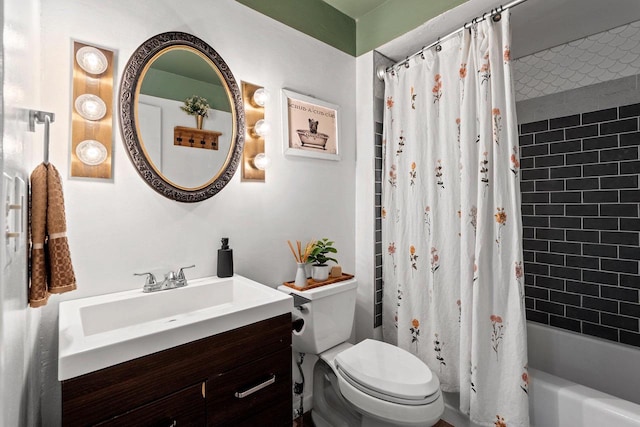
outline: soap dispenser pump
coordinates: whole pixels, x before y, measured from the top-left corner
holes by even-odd
[[[233,263],[233,251],[229,247],[229,238],[221,238],[222,247],[218,251],[217,273],[218,277],[224,278],[233,276],[234,272]]]

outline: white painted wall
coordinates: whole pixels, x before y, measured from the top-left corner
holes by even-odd
[[[216,274],[216,257],[221,237],[229,237],[234,252],[236,272],[273,287],[294,277],[295,265],[286,243],[287,239],[304,241],[325,236],[335,239],[340,263],[346,272],[355,272],[355,154],[356,134],[355,59],[350,56],[266,17],[232,0],[194,0],[178,2],[167,0],[114,0],[107,2],[87,0],[42,0],[42,61],[43,107],[56,112],[57,120],[52,129],[51,160],[64,175],[69,240],[77,276],[78,290],[52,299],[45,312],[47,318],[43,338],[51,353],[44,355],[48,360],[46,425],[56,425],[59,415],[59,391],[55,378],[57,301],[137,288],[144,283],[132,273],[154,269],[167,269],[195,263],[197,268],[187,272],[189,279]],[[209,43],[225,60],[237,79],[263,85],[272,93],[271,101],[266,108],[266,119],[272,123],[272,134],[267,139],[266,150],[272,161],[265,183],[241,183],[239,171],[225,189],[213,198],[197,204],[182,204],[164,198],[156,193],[140,178],[127,157],[116,123],[114,141],[114,182],[68,179],[69,158],[71,38],[116,49],[118,86],[122,70],[133,51],[146,39],[158,33],[175,30],[194,34]],[[340,134],[342,160],[338,162],[283,156],[279,90],[287,88],[337,104],[341,107]]]
[[[356,178],[356,274],[358,280],[358,293],[355,318],[355,337],[358,342],[364,339],[373,337],[374,324],[375,260],[375,254],[374,223],[375,219],[374,204],[375,179],[374,172],[375,147],[374,140],[374,96],[373,91],[374,85],[373,78],[374,70],[373,50],[360,56],[356,60],[356,73],[357,77],[356,96],[359,101],[357,108],[357,151]]]
[[[41,144],[42,133],[34,134],[27,132],[28,115],[26,109],[39,107],[40,94],[38,85],[39,67],[39,2],[35,0],[5,0],[2,5],[1,13],[3,26],[2,71],[2,140],[0,144],[0,177],[7,175],[0,186],[0,197],[2,209],[0,216],[0,319],[0,425],[5,426],[37,425],[39,416],[40,368],[37,335],[41,311],[28,308],[26,254],[27,256],[26,209],[12,212],[9,217],[9,230],[24,232],[18,239],[6,239],[5,202],[8,193],[13,203],[26,205],[27,200],[16,194],[16,186],[21,187],[22,197],[26,196],[27,166],[33,143]]]

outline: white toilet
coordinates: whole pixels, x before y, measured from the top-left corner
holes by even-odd
[[[318,355],[319,359],[314,367],[312,419],[317,427],[394,426],[432,426],[439,420],[445,409],[438,377],[417,357],[398,347],[379,341],[367,339],[355,345],[346,342],[351,334],[355,310],[357,282],[353,279],[303,291],[299,291],[280,285],[279,290],[295,296],[293,318],[300,318],[305,320],[301,330],[293,334],[293,349],[299,352]]]

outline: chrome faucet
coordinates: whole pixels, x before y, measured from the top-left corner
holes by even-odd
[[[146,293],[172,289],[185,286],[188,284],[183,270],[189,268],[195,267],[195,265],[185,267],[181,267],[177,274],[172,271],[166,273],[162,282],[158,283],[154,274],[149,272],[145,273],[134,273],[135,276],[147,276],[143,288],[143,292]]]
[[[182,287],[188,285],[187,280],[184,273],[184,270],[189,268],[193,268],[196,266],[194,265],[190,265],[192,266],[181,267],[178,271],[175,278],[176,282],[176,287]]]
[[[153,292],[159,290],[160,290],[160,286],[157,282],[154,274],[149,272],[145,273],[134,273],[134,276],[146,276],[146,278],[145,283],[143,287],[143,291],[144,293]]]

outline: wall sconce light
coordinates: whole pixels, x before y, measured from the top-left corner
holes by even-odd
[[[109,63],[105,54],[95,47],[89,46],[84,46],[77,50],[75,57],[78,64],[85,72],[95,75],[99,75],[106,71]]]
[[[74,40],[73,45],[72,87],[73,101],[71,109],[72,124],[71,141],[71,176],[110,179],[112,175],[113,115],[113,88],[114,52],[110,50],[88,45]]]
[[[250,181],[265,182],[265,171],[269,166],[271,161],[264,152],[265,142],[265,137],[269,135],[270,131],[270,125],[264,118],[265,106],[269,98],[268,92],[262,87],[246,82],[242,82],[242,93],[245,110],[245,118],[247,125],[243,155],[242,168],[242,181]]]
[[[265,138],[270,132],[270,124],[263,119],[259,119],[255,124],[253,128],[253,132],[259,137]]]
[[[253,163],[255,167],[256,168],[263,171],[267,169],[270,165],[271,164],[271,160],[267,155],[263,153],[258,153],[253,159]]]
[[[260,107],[264,107],[270,98],[269,93],[266,89],[262,88],[258,88],[254,93],[252,97],[253,102],[255,106]]]
[[[89,94],[84,94],[75,99],[75,109],[84,119],[94,121],[102,119],[106,113],[106,105],[102,99],[95,95]]]
[[[84,164],[90,166],[99,165],[105,161],[107,157],[107,149],[103,144],[95,140],[84,140],[77,145],[75,152],[80,161]]]

